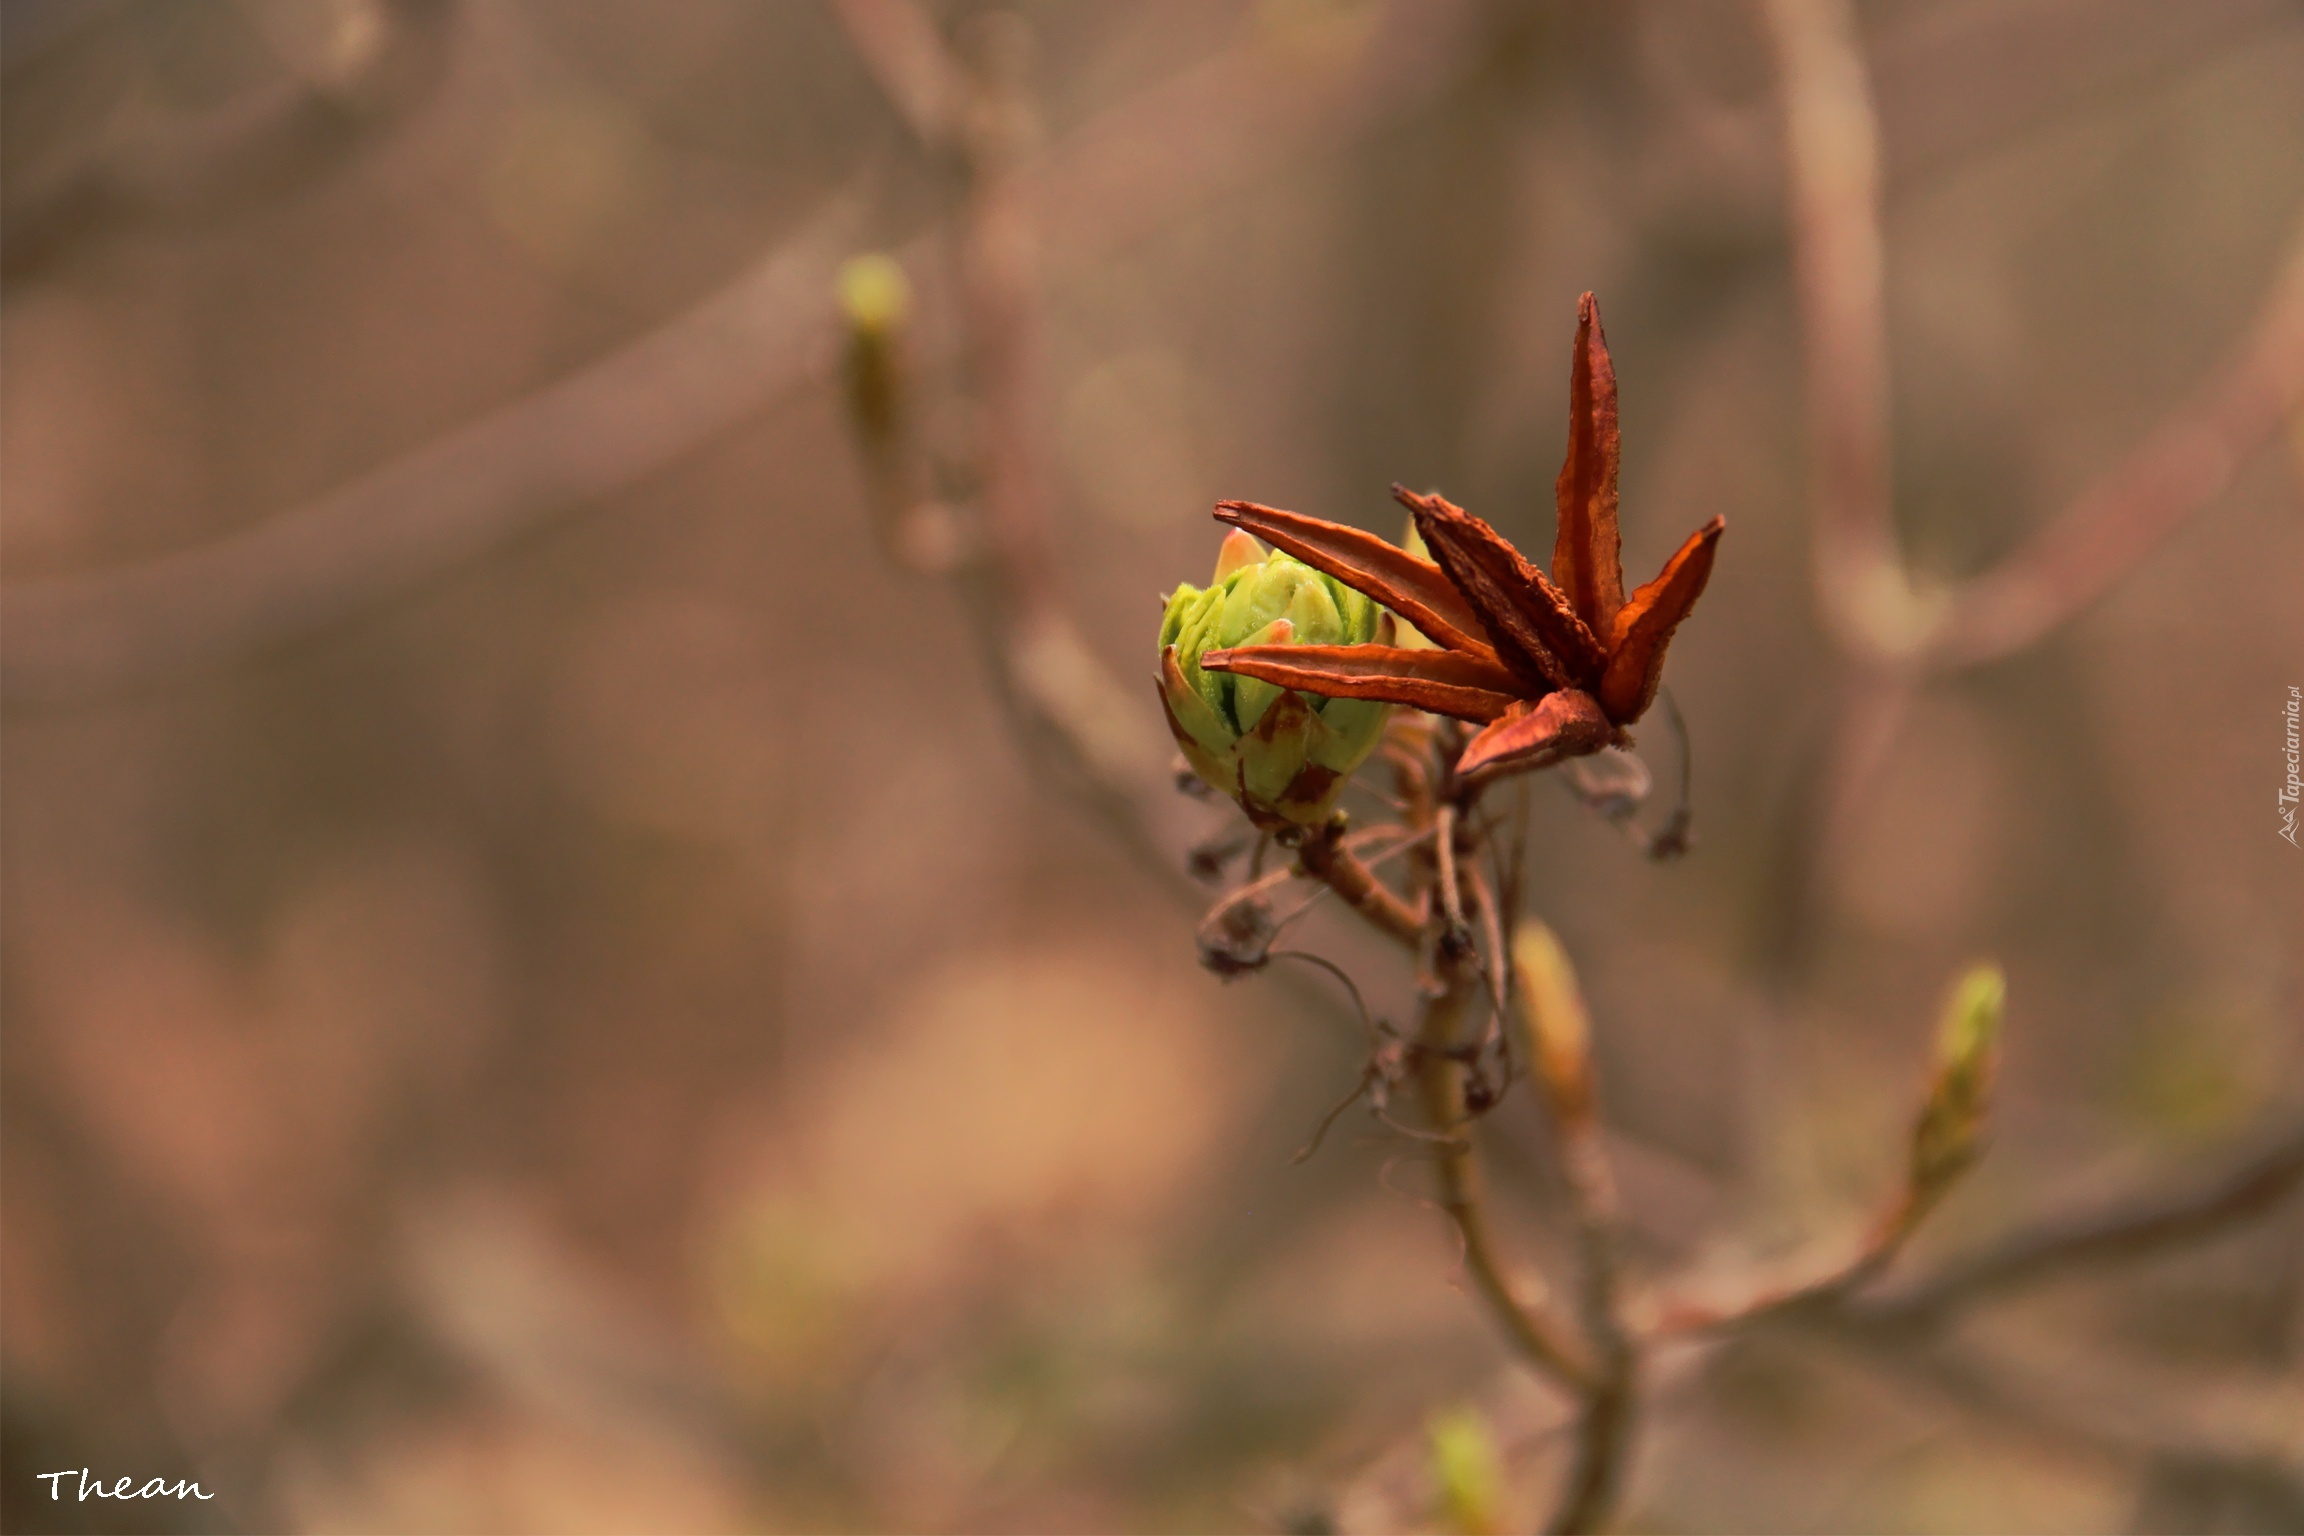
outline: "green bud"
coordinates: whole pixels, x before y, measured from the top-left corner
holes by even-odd
[[[900,326],[909,308],[910,286],[902,266],[886,254],[868,253],[851,258],[840,267],[836,280],[840,306],[851,330],[884,334]]]
[[[836,280],[838,301],[849,332],[845,368],[850,416],[867,444],[882,452],[890,450],[896,438],[903,409],[904,380],[897,343],[910,303],[910,288],[902,266],[885,254],[871,253],[852,257],[841,266]]]
[[[2005,1001],[2005,978],[1997,964],[1976,964],[1957,981],[1949,996],[1939,1024],[1936,1067],[1928,1099],[1914,1129],[1911,1176],[1914,1189],[1932,1194],[1941,1190],[1970,1165],[1981,1150],[1990,1093],[1997,1072],[1999,1040]]]
[[[1565,1123],[1589,1117],[1593,1098],[1589,1019],[1573,967],[1555,934],[1542,922],[1530,918],[1520,924],[1511,942],[1516,994],[1536,1073],[1555,1114]]]
[[[1205,781],[1237,800],[1258,827],[1319,826],[1331,816],[1344,783],[1376,748],[1391,706],[1377,702],[1327,698],[1232,674],[1202,670],[1198,661],[1203,652],[1252,644],[1354,644],[1390,641],[1393,618],[1370,599],[1280,551],[1267,552],[1253,537],[1237,529],[1225,539],[1209,588],[1182,585],[1168,598],[1160,630],[1161,692],[1171,728],[1190,765]]]
[[[1483,1536],[1500,1529],[1503,1477],[1501,1458],[1487,1418],[1478,1408],[1466,1406],[1435,1417],[1429,1425],[1433,1477],[1449,1524],[1467,1536]]]

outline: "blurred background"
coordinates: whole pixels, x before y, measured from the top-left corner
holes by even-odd
[[[5,1501],[8,1528],[358,1531],[1449,1529],[1427,1426],[1470,1407],[1502,1448],[1501,1522],[1535,1520],[1559,1467],[1561,1406],[1504,1355],[1404,1141],[1355,1115],[1302,1167],[1288,1162],[1365,1055],[1342,991],[1314,973],[1220,981],[1196,967],[1182,849],[1227,812],[1165,795],[1147,859],[1002,707],[965,588],[884,552],[843,398],[833,273],[855,251],[899,253],[918,296],[903,341],[922,434],[965,443],[979,428],[951,272],[969,177],[905,126],[902,47],[866,66],[859,15],[797,0],[6,0],[4,76],[4,506]],[[1086,642],[1059,681],[1099,693],[1113,759],[1166,770],[1150,674],[1159,594],[1208,577],[1217,497],[1246,497],[1396,533],[1390,482],[1438,487],[1531,549],[1548,548],[1577,293],[1599,292],[1623,392],[1625,565],[1637,581],[1714,512],[1731,528],[1667,676],[1693,740],[1695,852],[1657,865],[1549,780],[1529,785],[1532,908],[1561,931],[1588,989],[1640,1275],[1786,1254],[1850,1231],[1893,1182],[1944,984],[1978,954],[2006,963],[2012,1003],[1996,1145],[1906,1261],[1918,1269],[2035,1218],[2214,1173],[2304,1107],[2304,862],[2276,837],[2283,701],[2304,676],[2304,439],[2291,422],[2196,519],[2042,644],[1921,689],[1836,819],[1819,815],[1849,672],[1816,615],[1782,117],[1763,18],[1745,5],[1185,0],[924,13],[1001,57],[1030,313],[1013,317],[1053,601]],[[1859,10],[1881,121],[1897,522],[1922,582],[1985,568],[2127,451],[2247,334],[2304,207],[2304,10],[2269,0],[1900,0]],[[2304,1530],[2304,1225],[2293,1202],[2213,1240],[2013,1297],[1961,1325],[2038,1403],[1997,1417],[1913,1372],[1798,1339],[1757,1339],[1660,1363],[1622,1521],[1636,1530]],[[1527,1094],[1488,1121],[1501,1224],[1530,1263],[1564,1252]],[[1399,960],[1324,910],[1300,931],[1397,1020],[1412,994]],[[201,1478],[212,1504],[51,1505],[39,1471]]]

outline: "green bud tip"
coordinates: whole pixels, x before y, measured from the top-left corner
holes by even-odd
[[[886,254],[875,252],[852,257],[841,266],[836,280],[839,306],[851,329],[882,335],[903,323],[910,304],[910,284],[900,264]]]
[[[1947,1069],[1971,1069],[1998,1044],[2003,1016],[2006,987],[2004,973],[1996,963],[1984,962],[1972,966],[1954,985],[1943,1012],[1938,1039],[1939,1065]]]
[[[1234,529],[1223,539],[1211,584],[1220,583],[1235,572],[1263,562],[1267,556],[1263,547],[1252,535],[1241,529]]]
[[[1435,1417],[1429,1427],[1433,1476],[1450,1523],[1470,1536],[1482,1536],[1499,1528],[1503,1490],[1502,1462],[1490,1425],[1481,1410],[1467,1405]]]
[[[1939,1026],[1936,1067],[1927,1100],[1913,1129],[1911,1184],[1925,1202],[1935,1200],[1974,1160],[1981,1150],[2005,1000],[2005,977],[1997,965],[1987,962],[1972,966],[1952,987]]]

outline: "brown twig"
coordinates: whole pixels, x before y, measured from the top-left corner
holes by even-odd
[[[1543,1092],[1554,1154],[1576,1230],[1579,1267],[1578,1316],[1592,1368],[1582,1384],[1573,1458],[1547,1529],[1556,1532],[1589,1532],[1604,1522],[1615,1501],[1632,1434],[1641,1350],[1623,1316],[1621,1290],[1621,1217],[1615,1180],[1604,1142],[1589,1018],[1572,966],[1549,929],[1534,922],[1521,928],[1513,944],[1515,994],[1529,1037],[1532,1078]]]
[[[1467,1013],[1482,990],[1477,951],[1462,936],[1461,918],[1452,925],[1439,900],[1427,903],[1423,915],[1380,882],[1342,846],[1342,823],[1336,821],[1306,838],[1299,852],[1299,868],[1330,886],[1375,927],[1414,952],[1433,951],[1437,975],[1421,1006],[1410,1053],[1430,1134],[1442,1206],[1464,1242],[1464,1263],[1481,1297],[1518,1349],[1541,1372],[1581,1392],[1590,1374],[1575,1348],[1537,1306],[1516,1295],[1487,1220],[1465,1096],[1466,1070],[1461,1059]],[[1437,832],[1440,808],[1427,796],[1411,792],[1414,781],[1430,779],[1429,766],[1402,763],[1403,799],[1429,809]]]
[[[1298,865],[1307,875],[1328,885],[1351,907],[1387,935],[1412,948],[1422,943],[1423,921],[1405,901],[1375,877],[1367,865],[1344,847],[1342,826],[1333,820],[1328,826],[1307,836],[1298,851]]]
[[[1891,498],[1890,405],[1878,119],[1850,0],[1769,0],[1767,13],[1778,58],[1791,180],[1790,206],[1806,367],[1813,478],[1814,574],[1827,627],[1848,654],[1871,666],[1942,672],[1997,659],[2034,644],[2118,583],[2161,541],[2226,490],[2248,455],[2270,441],[2304,398],[2304,242],[2290,252],[2249,334],[2232,359],[2120,462],[2011,554],[1948,594],[1924,600],[1913,588],[1895,534]]]
[[[893,324],[869,325],[852,315],[850,415],[866,472],[866,487],[887,553],[912,569],[953,579],[1000,699],[1034,760],[1054,765],[1132,850],[1166,879],[1176,877],[1174,798],[1161,792],[1169,751],[1132,703],[1141,696],[1118,683],[1055,595],[1046,498],[1034,434],[1039,296],[1036,232],[1022,188],[1037,134],[1024,72],[1031,42],[1020,17],[997,12],[974,19],[967,59],[947,49],[930,16],[908,0],[856,0],[837,9],[854,43],[925,144],[949,150],[962,201],[952,246],[971,434],[955,466],[931,466],[909,409],[907,367]],[[1228,975],[1260,968],[1277,929],[1256,898],[1270,882],[1258,881],[1213,908],[1198,930],[1202,962]],[[964,483],[974,493],[958,508],[926,502],[921,488],[939,478]]]
[[[1960,1309],[2062,1273],[2138,1259],[2213,1236],[2272,1210],[2304,1183],[2304,1127],[2289,1130],[2226,1174],[2188,1190],[2134,1199],[2087,1216],[2051,1222],[2016,1232],[1890,1297],[1847,1305],[1849,1314],[1868,1328],[1919,1332],[1937,1328]]]
[[[435,97],[449,70],[457,7],[451,0],[384,0],[358,11],[345,10],[322,50],[282,48],[291,61],[276,79],[205,109],[183,110],[148,85],[114,112],[92,158],[56,176],[17,175],[8,189],[0,224],[0,271],[12,283],[62,258],[75,246],[98,236],[143,227],[188,228],[241,214],[313,187]],[[253,7],[242,21],[268,32],[266,13]]]
[[[82,699],[226,663],[369,609],[556,516],[617,492],[702,446],[718,433],[824,376],[838,353],[836,324],[826,301],[838,259],[852,246],[861,199],[839,195],[800,233],[717,294],[572,376],[250,529],[195,548],[85,575],[10,582],[0,592],[0,696],[10,701]],[[1412,111],[1448,83],[1471,55],[1462,26],[1469,4],[1394,0],[1376,18],[1369,46],[1326,62],[1273,70],[1269,42],[1257,34],[1109,109],[1018,177],[1015,193],[1035,210],[1062,212],[1047,228],[1050,266],[1078,270],[1212,194],[1250,182],[1314,148],[1331,149]],[[929,260],[938,233],[927,229],[902,247],[907,264]]]
[[[2089,485],[2058,515],[1990,569],[1959,588],[1921,661],[1932,670],[1951,670],[1998,659],[2029,647],[2105,594],[2188,519],[2223,495],[2252,452],[2273,439],[2304,402],[2304,238],[2297,239],[2245,339],[2229,360],[2110,470]]]
[[[1464,1101],[1465,1067],[1450,1053],[1462,1043],[1466,1016],[1481,988],[1468,947],[1444,946],[1438,962],[1439,989],[1424,1000],[1415,1036],[1419,1091],[1428,1124],[1453,1138],[1434,1155],[1441,1204],[1463,1240],[1465,1266],[1484,1301],[1523,1355],[1540,1371],[1583,1395],[1595,1380],[1594,1368],[1536,1305],[1516,1294],[1486,1218],[1480,1173],[1470,1142],[1470,1121]]]

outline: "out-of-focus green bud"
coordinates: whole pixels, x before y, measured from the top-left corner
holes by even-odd
[[[851,329],[887,333],[902,324],[909,307],[911,287],[901,265],[883,253],[868,253],[851,258],[842,265],[836,278],[841,309]]]
[[[1991,1090],[1996,1077],[2006,981],[1999,966],[1985,962],[1969,969],[1952,988],[1939,1025],[1936,1066],[1929,1096],[1914,1129],[1911,1175],[1914,1190],[1930,1194],[1939,1192],[1970,1165],[1981,1150]]]
[[[1323,698],[1244,676],[1202,670],[1198,658],[1208,650],[1255,644],[1391,644],[1395,622],[1390,614],[1361,594],[1280,551],[1267,552],[1251,535],[1235,529],[1224,541],[1210,587],[1181,586],[1168,598],[1160,633],[1161,694],[1172,733],[1198,776],[1236,800],[1259,828],[1317,827],[1331,816],[1344,783],[1377,746],[1391,706],[1371,701]]]
[[[1518,925],[1512,944],[1515,992],[1536,1073],[1555,1115],[1563,1122],[1576,1122],[1591,1115],[1593,1096],[1589,1019],[1573,966],[1553,931],[1533,918]]]
[[[888,255],[871,253],[853,257],[841,265],[837,278],[838,301],[848,330],[846,369],[851,417],[870,443],[880,445],[893,436],[902,407],[902,379],[896,343],[910,306],[910,287],[902,267]]]
[[[1488,1420],[1478,1408],[1463,1407],[1435,1417],[1429,1425],[1433,1476],[1449,1525],[1466,1536],[1485,1536],[1500,1529],[1503,1482],[1501,1459]]]

